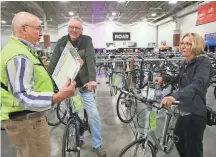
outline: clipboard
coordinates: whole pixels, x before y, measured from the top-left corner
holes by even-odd
[[[56,66],[52,75],[53,79],[60,90],[63,86],[69,77],[72,81],[73,81],[77,75],[80,69],[81,65],[79,61],[78,60],[80,57],[78,53],[76,48],[74,48],[72,44],[68,41],[62,53]]]

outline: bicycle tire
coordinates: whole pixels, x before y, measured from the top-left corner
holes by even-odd
[[[71,119],[68,122],[64,131],[63,137],[62,148],[62,157],[67,157],[66,155],[66,151],[68,148],[68,141],[70,134],[69,134],[72,129],[69,128],[72,126],[73,126],[75,130],[75,144],[76,150],[73,151],[77,151],[77,153],[76,157],[80,157],[80,153],[79,138],[79,130],[78,123],[76,122],[74,123],[73,121],[75,120]]]
[[[140,139],[138,139],[132,142],[123,148],[121,152],[119,153],[117,157],[123,157],[124,154],[131,148],[135,145],[138,144],[145,144],[146,140],[147,139],[142,138]],[[149,147],[152,155],[152,157],[156,157],[156,153],[157,151],[155,147],[153,146],[152,142],[148,140],[147,146]]]
[[[86,121],[87,122],[85,122],[87,126],[88,124],[88,129],[87,129],[90,134],[91,134],[91,131],[88,120],[88,115],[86,110],[84,108],[84,117]]]
[[[214,89],[214,96],[216,100],[216,86]]]
[[[174,130],[174,128],[170,128],[170,122],[172,118],[169,118],[168,120],[168,124],[166,129],[165,130],[166,133],[164,139],[164,147],[165,145],[168,146],[164,148],[164,152],[167,154],[171,152],[171,151],[174,147],[174,142],[172,137]],[[171,131],[171,133],[168,132]]]
[[[56,107],[55,105],[55,107],[51,108],[50,110],[54,108],[55,108],[55,113],[58,119],[58,121],[54,122],[50,121],[48,117],[47,115],[48,122],[48,125],[51,126],[56,126],[60,124],[61,122],[58,117],[57,114],[57,107],[59,104],[60,106],[59,102]],[[49,112],[49,111],[48,110],[48,112]]]
[[[120,112],[119,108],[120,109],[119,107],[121,106],[120,101],[122,95],[125,94],[126,97],[126,94],[122,92],[121,92],[117,100],[116,111],[117,111],[117,115],[121,122],[122,121],[124,123],[130,123],[133,119],[135,117],[137,108],[137,101],[134,97],[135,103],[135,107],[133,115],[131,115],[131,118],[126,120],[121,116]]]
[[[112,91],[112,96],[115,96],[117,93],[117,87],[115,86],[113,86],[111,87]]]
[[[112,73],[109,77],[109,84],[110,96],[113,96],[112,85]]]
[[[1,131],[5,131],[5,129],[1,121]]]
[[[67,119],[65,122],[65,118],[67,114],[67,108],[64,112],[62,117],[60,114],[61,109],[60,111],[61,104],[58,104],[57,107],[57,116],[61,123],[65,125],[67,124]]]

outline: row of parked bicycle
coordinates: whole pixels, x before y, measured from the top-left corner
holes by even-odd
[[[169,59],[163,56],[159,58],[146,58],[139,56],[139,58],[121,58],[110,61],[108,59],[106,63],[98,62],[97,71],[100,74],[103,70],[108,82],[111,96],[117,95],[117,91],[121,91],[117,98],[116,109],[118,117],[123,123],[134,124],[132,130],[135,136],[135,140],[125,146],[118,155],[118,157],[146,156],[155,157],[158,151],[163,151],[168,154],[172,149],[174,145],[179,139],[173,133],[177,117],[183,113],[175,106],[182,102],[175,102],[170,108],[166,108],[165,116],[165,120],[163,123],[163,130],[158,138],[155,134],[157,112],[162,109],[157,106],[162,97],[169,95],[179,89],[177,84],[165,83],[162,85],[157,85],[152,82],[154,77],[166,74],[173,75],[177,74],[184,58],[175,58]],[[214,87],[214,96],[216,100],[216,60],[212,57],[211,59],[214,72],[209,87]],[[139,107],[140,102],[143,106],[141,110]]]

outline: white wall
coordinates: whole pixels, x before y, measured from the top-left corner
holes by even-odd
[[[9,38],[12,34],[12,32],[11,28],[1,28],[1,47],[7,42]],[[50,38],[50,42],[57,42],[58,38],[58,30],[56,29],[50,28],[49,31]],[[41,38],[40,42],[43,42],[43,38]]]
[[[131,40],[129,41],[136,42],[137,42],[137,47],[145,47],[147,46],[149,42],[156,42],[156,28],[155,26],[148,23],[144,22],[137,23],[133,25],[124,25],[119,23],[111,22],[105,22],[107,23],[89,24],[85,24],[84,22],[83,30],[83,34],[88,35],[92,38],[94,47],[97,48],[105,48],[106,46],[106,42],[113,42],[113,32],[130,32],[131,36]],[[62,36],[67,34],[67,28],[66,24],[60,24],[58,28],[58,38],[61,38]],[[121,45],[122,41],[115,41],[117,47],[118,46],[119,47]]]
[[[193,5],[192,5],[178,12],[176,15],[181,18],[178,19],[179,24],[180,34],[181,37],[185,34],[189,32],[192,32],[200,34],[204,39],[204,35],[208,33],[216,32],[216,21],[214,22],[209,23],[201,25],[196,26],[197,12],[192,13],[183,17],[180,17],[183,15],[192,11],[198,10],[197,9],[197,4]],[[176,28],[176,25],[174,21],[170,21],[173,19],[171,18],[170,17],[163,20],[155,24],[158,25],[158,41],[159,45],[161,40],[166,40],[168,44],[169,47],[171,42],[171,46],[173,45],[171,41],[173,40],[173,32]],[[164,24],[161,23],[166,23]]]
[[[170,22],[165,24],[164,24],[158,27],[158,45],[161,45],[161,41],[166,41],[166,45],[172,47],[173,45],[173,29],[174,31],[176,27],[176,23],[174,22]]]
[[[196,26],[196,24],[197,12],[196,12],[194,13],[193,13],[180,19],[180,22],[181,26],[180,24],[181,37],[185,34],[189,32],[192,32],[200,34],[204,39],[205,34],[216,32],[216,21],[214,22],[209,23],[201,25]]]

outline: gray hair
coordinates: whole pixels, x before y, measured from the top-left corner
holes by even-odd
[[[72,21],[78,21],[82,24],[81,25],[83,24],[83,20],[78,16],[74,16],[69,20],[68,25],[69,27],[69,23]]]
[[[26,12],[20,12],[18,13],[14,16],[14,17],[12,21],[12,29],[14,34],[16,33],[16,29],[23,25],[28,23],[31,19],[32,17],[36,17],[37,18],[36,16],[30,13]]]

